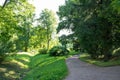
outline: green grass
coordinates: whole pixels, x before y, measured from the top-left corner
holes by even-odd
[[[26,74],[28,70],[29,66],[28,65],[30,61],[31,56],[30,56],[26,54],[18,54],[14,55],[11,55],[6,57],[5,61],[3,61],[0,65],[0,80],[16,80],[20,79],[20,77]]]
[[[22,76],[21,79],[24,80],[62,80],[68,73],[67,67],[65,61],[65,57],[50,57],[50,56],[46,54],[42,55],[39,54],[34,56],[31,56],[27,54],[15,54],[17,55],[8,56],[5,60],[1,66],[0,64],[0,80],[16,80],[20,79],[20,76]]]
[[[65,62],[65,58],[63,57],[50,57],[47,55],[37,55],[31,58],[31,60],[30,65],[29,63],[30,69],[30,70],[24,78],[23,80],[62,80],[67,74],[67,67]]]
[[[116,60],[113,59],[106,62],[105,62],[101,60],[99,60],[91,59],[89,55],[87,54],[83,54],[81,55],[80,56],[80,60],[87,62],[91,64],[92,64],[102,67],[115,66],[120,65],[120,58]]]

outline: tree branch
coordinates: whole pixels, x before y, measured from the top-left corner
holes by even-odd
[[[8,0],[5,0],[4,4],[3,4],[2,8],[4,8],[7,3]]]

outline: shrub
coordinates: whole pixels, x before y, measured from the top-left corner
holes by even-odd
[[[39,52],[41,54],[47,54],[47,49],[45,47],[44,49],[40,49]]]
[[[113,56],[116,57],[120,57],[120,48],[116,49],[113,51]]]
[[[54,46],[54,47],[50,49],[49,54],[51,56],[60,56],[67,55],[69,51],[64,47],[60,46]]]

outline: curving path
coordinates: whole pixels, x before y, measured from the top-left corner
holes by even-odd
[[[86,63],[79,60],[77,55],[76,55],[74,56],[73,56],[67,59],[66,62],[69,70],[69,74],[66,78],[65,80],[120,80],[120,66],[110,67],[99,67]]]

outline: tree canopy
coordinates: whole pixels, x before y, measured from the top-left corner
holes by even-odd
[[[44,47],[48,48],[51,40],[51,38],[53,34],[57,22],[56,21],[55,15],[52,11],[47,9],[43,10],[41,14],[39,15],[39,19],[36,19],[35,14],[35,7],[26,0],[16,0],[18,1],[10,0],[11,1],[6,0],[6,1],[3,6],[0,6],[1,11],[0,12],[0,45],[0,54],[5,53],[7,53],[17,51],[27,51],[31,49],[37,49],[44,48]],[[32,23],[36,22],[39,23],[35,25]],[[49,45],[48,46],[48,47],[45,46]]]
[[[110,0],[75,0],[66,0],[65,5],[60,6],[59,9],[58,13],[60,20],[59,26],[58,26],[57,30],[58,32],[63,29],[70,29],[74,32],[74,36],[76,36],[80,43],[80,46],[94,58],[98,58],[102,57],[105,59],[109,59],[111,56],[112,51],[116,48],[118,48],[119,44],[119,42],[118,42],[120,39],[118,35],[120,30],[120,21],[118,20],[120,16],[118,13],[119,10],[117,9],[119,8],[118,6],[116,10],[115,8],[113,7],[118,5],[114,3],[118,0],[111,1],[113,0]],[[114,4],[112,7],[111,4]],[[116,44],[117,42],[118,44]]]

